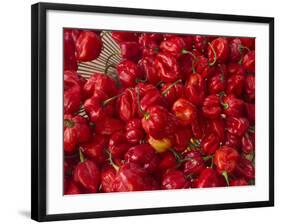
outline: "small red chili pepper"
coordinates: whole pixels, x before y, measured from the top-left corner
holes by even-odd
[[[89,61],[93,60],[97,58],[101,52],[102,46],[102,42],[100,36],[95,33],[91,31],[82,31],[79,36],[76,42],[76,57],[77,61],[82,62]]]
[[[137,144],[144,139],[145,135],[144,131],[142,127],[142,124],[140,119],[135,118],[127,122],[126,127],[126,131],[125,135],[128,142],[132,144]]]
[[[138,81],[142,78],[139,70],[137,64],[129,60],[124,60],[118,64],[116,69],[117,69],[118,76],[121,83],[124,87],[134,87]]]
[[[218,148],[219,150],[220,143],[219,139],[216,134],[212,133],[211,133],[207,135],[206,135],[202,140],[200,145],[205,155],[211,155],[215,153]]]
[[[205,81],[201,76],[200,74],[196,73],[195,74],[191,74],[189,79],[186,83],[185,88],[185,93],[188,100],[192,103],[196,105],[201,105],[203,102],[205,97],[206,85]]]
[[[76,71],[78,67],[75,56],[75,43],[72,37],[71,31],[65,29],[64,32],[64,70],[74,70]]]
[[[249,127],[249,122],[246,118],[242,117],[237,118],[235,117],[228,117],[227,120],[227,130],[232,134],[242,137],[248,129]]]
[[[192,123],[193,123],[197,116],[197,111],[196,106],[195,106],[190,102],[187,100],[183,98],[179,98],[173,105],[172,110],[175,115],[179,121],[182,126],[186,126],[191,124]]]
[[[227,80],[226,93],[229,95],[233,95],[237,97],[241,97],[242,93],[243,93],[245,80],[245,76],[239,75],[233,75]]]
[[[108,139],[106,136],[100,135],[95,135],[90,142],[85,143],[80,145],[80,149],[84,155],[88,158],[92,160],[98,164],[103,164],[106,160],[107,157],[105,153],[105,150],[108,144]]]
[[[73,175],[74,181],[89,193],[95,193],[99,190],[100,182],[100,171],[98,166],[93,161],[89,160],[84,160],[84,159],[82,154],[80,150],[80,163],[75,167]]]
[[[242,151],[246,154],[249,154],[253,152],[254,150],[254,146],[252,141],[251,140],[251,139],[247,133],[242,137],[242,149],[241,147]]]
[[[251,51],[244,55],[242,62],[242,64],[244,68],[248,73],[253,74],[255,73],[255,51],[253,51],[255,50]]]
[[[201,188],[218,187],[220,185],[218,176],[215,170],[212,168],[207,167],[201,172],[198,178],[197,177],[193,183],[193,187],[197,188]]]
[[[173,82],[181,78],[180,68],[178,63],[176,59],[171,55],[166,53],[158,53],[155,60],[155,66],[158,73],[158,74],[163,82]]]
[[[138,65],[140,71],[144,74],[145,74],[145,80],[146,80],[150,83],[154,85],[155,85],[160,82],[160,77],[154,65],[155,57],[149,56],[145,57],[143,57],[143,58],[139,60]]]
[[[113,133],[110,138],[108,146],[109,151],[111,154],[112,158],[116,159],[117,158],[123,159],[123,158],[125,154],[129,149],[130,148],[130,144],[127,141],[126,136],[125,138],[125,133],[121,131],[120,131]]]
[[[192,131],[190,127],[184,127],[186,128],[182,128],[176,131],[173,137],[174,139],[174,147],[176,151],[181,152],[187,149],[189,143],[192,136]]]
[[[102,91],[108,95],[109,96],[113,96],[117,94],[117,89],[115,81],[110,77],[104,74],[100,73],[95,73],[93,74],[92,74],[90,80],[89,78],[83,87],[83,92],[82,90],[83,95],[83,99],[87,99],[91,97],[94,94],[95,90]]]
[[[193,151],[186,153],[184,159],[185,161],[183,165],[183,171],[185,175],[189,175],[196,176],[200,174],[204,169],[206,167],[203,159],[201,156],[200,152],[196,151]]]
[[[247,77],[246,75],[245,86],[245,91],[250,101],[254,101],[255,99],[255,76],[253,75],[248,75]]]
[[[217,171],[223,175],[228,185],[229,185],[228,174],[234,171],[234,170],[237,166],[237,164],[239,157],[239,153],[234,149],[230,147],[226,146],[222,146],[221,148],[216,151],[214,158],[214,164],[216,165],[217,169]]]
[[[228,60],[229,54],[229,48],[227,39],[223,37],[220,37],[215,39],[209,44],[208,49],[208,58],[211,64],[212,65],[214,65],[216,63],[224,63]]]
[[[138,111],[137,99],[137,95],[134,89],[128,88],[123,91],[123,95],[118,98],[117,102],[117,106],[119,114],[119,116],[123,121],[127,122],[132,119],[137,115]]]
[[[206,97],[203,103],[202,110],[203,114],[206,118],[213,119],[218,118],[221,114],[222,111],[220,103],[220,97],[216,95],[208,95],[210,96]]]
[[[91,137],[91,132],[90,128],[86,119],[79,115],[78,115],[74,117],[70,115],[64,115],[64,152],[68,153],[72,153],[76,151],[78,149],[76,148],[79,143],[87,142]]]
[[[166,83],[162,86],[161,91],[161,93],[164,98],[170,107],[171,106],[172,106],[176,100],[177,100],[182,97],[183,97],[184,93],[184,87],[180,80],[177,81],[173,83]]]
[[[170,190],[173,189],[179,189],[190,188],[191,184],[191,182],[186,179],[183,172],[178,170],[173,170],[166,172],[163,176],[162,180],[162,184],[161,188],[164,189]]]
[[[125,155],[125,157],[124,158],[126,163],[132,163],[137,164],[141,167],[145,169],[148,173],[151,173],[155,171],[158,166],[158,163],[159,161],[155,151],[149,144],[141,144],[130,148]]]
[[[223,110],[226,115],[236,117],[242,116],[244,114],[245,106],[244,101],[236,98],[236,97],[232,95],[230,95],[222,97],[222,101],[221,103],[222,105],[224,110]]]
[[[95,122],[95,130],[97,134],[106,135],[111,135],[115,132],[120,131],[124,129],[124,125],[122,121],[121,120],[109,117],[105,117],[107,118],[104,118]]]

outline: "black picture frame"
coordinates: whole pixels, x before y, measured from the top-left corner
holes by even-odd
[[[32,31],[32,46],[31,51],[32,67],[31,83],[32,89],[31,93],[32,99],[31,112],[32,140],[32,154],[31,159],[32,163],[31,170],[32,175],[31,190],[32,194],[31,207],[31,218],[38,221],[46,221],[78,219],[108,217],[171,213],[199,211],[214,210],[261,207],[274,206],[274,18],[268,17],[257,17],[251,16],[231,15],[174,11],[170,11],[143,9],[129,8],[109,7],[82,5],[46,3],[37,3],[32,6],[32,15],[31,19]],[[121,210],[63,214],[58,214],[50,215],[46,214],[46,130],[47,126],[46,117],[46,39],[46,12],[49,10],[57,10],[81,12],[95,12],[116,14],[135,15],[162,17],[168,17],[201,19],[223,21],[249,22],[269,24],[269,115],[269,190],[269,201],[264,201],[220,204],[170,207],[166,207],[142,209]]]

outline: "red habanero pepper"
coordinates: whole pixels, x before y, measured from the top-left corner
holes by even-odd
[[[240,159],[238,161],[237,168],[236,166],[235,174],[238,174],[238,176],[241,176],[247,179],[248,180],[254,179],[255,177],[255,168],[251,161],[247,160],[244,156],[240,156]]]
[[[253,125],[255,124],[255,104],[249,103],[245,103],[246,112],[247,116],[247,118],[252,126]]]
[[[241,137],[235,135],[228,132],[226,134],[226,140],[225,145],[233,148],[240,149],[241,145]]]
[[[100,73],[93,73],[90,79],[88,79],[84,86],[82,91],[83,97],[83,99],[87,99],[91,97],[94,93],[96,90],[101,91],[102,91],[105,93],[109,96],[113,96],[117,94],[117,89],[115,81],[110,77],[104,74]]]
[[[155,88],[155,89],[150,90],[146,92],[143,96],[140,101],[140,104],[141,110],[145,111],[151,106],[159,105],[164,107],[165,105],[166,107],[163,95],[160,94],[159,90]]]
[[[125,41],[127,42],[122,42],[119,44],[121,53],[121,57],[124,59],[127,59],[135,61],[135,60],[139,59],[140,55],[141,52],[139,51],[141,50],[139,44],[137,42],[133,41]]]
[[[111,32],[112,38],[118,43],[120,43],[126,41],[137,41],[138,37],[137,33],[131,32]]]
[[[229,95],[233,95],[237,97],[241,97],[242,93],[243,93],[245,80],[245,76],[241,75],[233,75],[227,80],[226,93]]]
[[[192,136],[192,131],[190,127],[185,127],[180,129],[175,132],[173,137],[174,141],[174,149],[179,152],[181,152],[187,149],[189,143]]]
[[[162,40],[162,35],[158,34],[154,34],[144,33],[139,36],[139,40],[138,40],[140,45],[142,49],[142,53],[143,57],[150,56],[154,56],[158,53],[159,49],[159,45],[161,40]]]
[[[242,64],[244,68],[248,73],[253,74],[255,73],[255,51],[253,51],[255,50],[251,51],[244,55],[242,62]]]
[[[245,134],[242,138],[242,148],[241,146],[242,151],[246,154],[249,154],[253,152],[254,150],[254,145],[251,139],[247,133],[245,133]]]
[[[108,97],[104,92],[100,91],[95,91],[95,93],[92,97],[88,99],[84,102],[84,106],[85,110],[89,117],[92,122],[96,122],[96,121],[108,116],[112,116],[114,114],[115,110],[115,101],[117,97],[120,97],[120,94],[117,95],[109,98]]]
[[[183,38],[178,36],[175,36],[168,39],[162,41],[160,45],[160,49],[165,53],[171,54],[173,56],[178,59],[179,58],[184,54],[186,54],[188,53],[186,44]]]
[[[179,65],[181,70],[182,77],[184,81],[189,79],[189,75],[193,73],[193,69],[195,73],[195,68],[194,63],[195,65],[194,58],[191,54],[184,54],[186,55],[182,55],[178,60]]]
[[[64,195],[69,195],[80,194],[84,193],[82,191],[72,179],[66,179],[64,183]]]
[[[74,180],[77,184],[85,189],[87,193],[94,193],[98,192],[100,184],[100,178],[101,180],[100,174],[100,170],[96,163],[90,160],[84,160],[83,156],[82,155],[81,157],[82,152],[80,152],[80,158],[82,157],[81,162],[75,167],[73,175]]]
[[[141,120],[137,118],[136,118],[127,122],[126,127],[126,131],[125,135],[128,142],[132,144],[136,144],[140,143],[140,141],[144,139],[145,135],[144,130],[143,131]]]
[[[245,91],[249,100],[252,101],[256,100],[255,99],[255,76],[253,75],[248,75],[247,77],[246,75],[245,86]]]
[[[94,135],[96,136],[92,137],[91,141],[84,143],[80,145],[80,149],[85,156],[100,165],[101,164],[102,164],[106,161],[107,157],[106,158],[105,150],[108,144],[108,139],[106,136],[100,135]]]
[[[158,161],[158,157],[154,149],[148,144],[141,144],[130,148],[125,155],[124,160],[125,158],[125,163],[132,163],[137,164],[144,169],[149,173],[151,173],[155,171],[157,169],[159,160]]]
[[[123,121],[127,122],[132,119],[137,115],[138,111],[137,99],[137,95],[134,89],[128,88],[123,91],[123,95],[118,98],[117,102],[117,106],[119,114],[119,116]]]
[[[252,38],[242,37],[239,39],[241,39],[243,46],[249,48],[247,49],[253,50],[255,47],[255,38]]]
[[[102,42],[100,36],[95,33],[91,31],[82,31],[76,41],[76,57],[77,61],[82,62],[90,61],[95,59],[100,55],[102,47]]]
[[[217,174],[215,170],[212,168],[207,167],[201,172],[198,178],[197,177],[193,183],[193,187],[197,188],[201,188],[218,187],[219,185],[219,179]]]
[[[234,38],[229,41],[229,60],[232,62],[238,62],[241,58],[241,56],[243,52],[243,50],[241,46],[242,46],[242,42],[240,38]]]
[[[186,126],[191,124],[197,117],[197,112],[196,105],[195,107],[192,103],[187,100],[183,98],[181,98],[174,102],[172,109],[173,112],[179,121],[182,126]]]
[[[222,111],[220,103],[220,97],[216,95],[208,95],[210,96],[206,97],[203,103],[202,110],[203,114],[206,118],[213,119],[218,118],[221,114]]]
[[[225,77],[222,73],[218,73],[212,77],[208,80],[208,90],[210,94],[217,94],[225,90],[226,84]]]
[[[120,120],[115,118],[109,117],[105,117],[107,118],[104,118],[95,122],[95,130],[97,134],[106,135],[111,135],[115,132],[120,131],[124,129],[124,123]]]
[[[211,133],[211,132],[215,133],[218,137],[221,143],[224,143],[225,141],[226,135],[225,137],[226,133],[225,127],[226,129],[225,119],[221,118],[217,118],[219,119],[212,119],[208,120],[208,128],[207,133]]]
[[[223,96],[222,99],[221,103],[223,107],[224,110],[223,110],[226,115],[236,117],[242,116],[244,114],[245,106],[244,101],[236,98],[236,97],[232,95],[227,95],[229,96]]]
[[[230,182],[230,186],[247,186],[248,185],[248,181],[247,181],[243,178],[238,178],[240,179],[231,180]]]
[[[238,117],[228,117],[227,120],[227,129],[230,133],[238,136],[241,137],[245,134],[249,127],[249,122],[246,118],[242,117],[236,118]]]
[[[75,56],[75,43],[73,39],[70,31],[65,29],[64,32],[64,70],[74,70],[76,71],[78,67]]]
[[[187,153],[186,152],[184,159],[185,161],[183,165],[183,171],[185,175],[190,175],[197,176],[203,171],[206,166],[205,167],[204,161],[199,151],[191,151]]]
[[[139,60],[138,65],[139,69],[145,76],[145,80],[146,80],[151,84],[155,85],[160,82],[160,77],[154,65],[154,63],[155,57],[149,56],[145,57],[143,57],[143,58]]]
[[[155,66],[157,71],[160,78],[163,82],[173,82],[181,78],[180,68],[178,63],[176,59],[171,55],[167,53],[158,53],[155,60]]]
[[[209,40],[209,37],[207,36],[198,35],[194,36],[194,45],[195,49],[197,49],[200,53],[205,54],[207,53],[208,44]]]
[[[107,164],[102,168],[101,173],[101,188],[102,192],[108,193],[109,192],[113,192],[113,183],[116,176],[116,170],[111,166]]]
[[[214,165],[215,163],[218,172],[222,175],[223,175],[228,185],[229,185],[228,174],[234,171],[237,166],[238,161],[239,157],[239,153],[234,149],[230,147],[226,146],[223,146],[215,152],[214,161]]]
[[[148,136],[148,142],[153,149],[158,153],[162,153],[167,151],[167,150],[171,148],[172,144],[172,139],[171,137],[167,137],[160,139],[155,139],[151,136]]]
[[[234,76],[232,75],[244,76],[246,72],[244,68],[241,64],[235,63],[228,63],[227,66],[227,72],[229,77]]]
[[[74,117],[70,115],[64,115],[64,152],[68,153],[72,153],[76,151],[77,149],[77,145],[86,141],[90,140],[91,136],[91,132],[90,128],[86,119],[79,115],[78,115]]]
[[[160,176],[169,170],[175,169],[177,166],[177,160],[174,154],[170,151],[166,151],[166,152],[159,154],[159,162],[157,170],[157,173],[159,173],[159,177]]]
[[[123,158],[125,154],[128,150],[130,148],[130,144],[128,143],[124,132],[122,131],[118,131],[120,132],[116,132],[111,135],[108,146],[109,151],[111,154],[112,158],[116,159],[117,158],[123,159]]]
[[[152,90],[157,90],[157,89],[154,85],[140,82],[140,83],[137,84],[135,88],[135,92],[138,93],[139,91],[140,97],[141,98],[148,92]]]
[[[208,58],[210,62],[211,60],[211,64],[220,63],[224,63],[228,60],[229,54],[229,50],[228,41],[227,39],[223,37],[221,37],[214,39],[210,44],[209,42],[208,51]]]
[[[191,182],[187,179],[182,171],[178,170],[170,170],[164,174],[162,180],[162,184],[161,188],[164,189],[170,190],[173,189],[181,189],[190,188],[191,184]]]
[[[124,87],[134,87],[138,81],[138,79],[140,79],[142,78],[138,67],[133,61],[128,60],[124,60],[118,64],[116,69],[117,69],[118,76],[121,83]]]
[[[218,148],[219,150],[220,143],[219,139],[216,134],[212,133],[208,133],[210,134],[205,135],[201,142],[200,147],[201,145],[202,151],[203,151],[205,155],[211,155],[215,153]]]
[[[184,93],[184,87],[182,83],[181,83],[180,80],[177,81],[173,83],[166,83],[162,86],[161,91],[162,96],[164,97],[168,105],[171,106],[173,105],[175,101],[182,97],[183,97]]]
[[[201,105],[203,102],[205,97],[206,85],[205,81],[200,74],[196,73],[195,74],[191,74],[189,80],[186,82],[185,87],[185,94],[188,100],[192,103],[196,105]]]

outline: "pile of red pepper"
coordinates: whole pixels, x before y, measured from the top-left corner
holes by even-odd
[[[151,190],[253,185],[255,180],[254,152],[255,148],[255,39],[231,37],[127,32],[111,32],[111,36],[120,45],[120,53],[112,52],[112,54],[119,54],[122,59],[116,67],[117,81],[106,74],[94,73],[87,81],[77,71],[79,63],[96,60],[105,46],[99,32],[88,30],[64,29],[64,194],[136,191]],[[87,113],[84,117],[80,115],[81,108]]]

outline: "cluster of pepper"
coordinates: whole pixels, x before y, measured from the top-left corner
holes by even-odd
[[[122,60],[116,67],[118,77],[117,81],[106,74],[95,73],[86,81],[77,71],[77,63],[94,60],[100,55],[103,45],[99,32],[83,30],[67,29],[64,32],[64,176],[65,194],[135,191],[167,189],[195,188],[250,185],[254,184],[255,176],[254,158],[255,130],[255,40],[251,38],[231,38],[211,36],[123,32],[111,32],[112,37],[120,46]],[[80,115],[81,104],[87,114],[86,118]],[[119,54],[112,51],[112,55]]]

